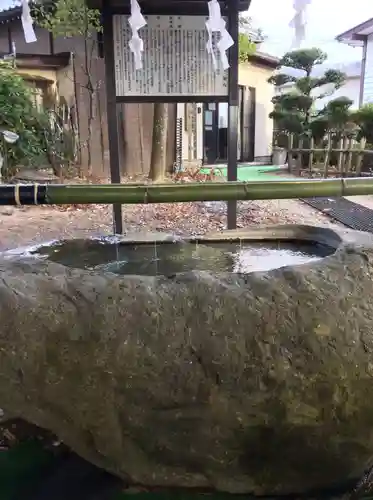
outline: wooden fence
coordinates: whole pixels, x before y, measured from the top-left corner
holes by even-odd
[[[295,138],[294,135],[289,135],[288,142],[288,166],[291,173],[302,176],[303,175],[310,177],[342,177],[367,176],[373,176],[373,172],[365,163],[364,159],[366,155],[373,155],[372,150],[365,149],[367,140],[363,139],[359,141],[346,136],[337,139],[330,134],[326,137],[322,144],[323,147],[318,147],[312,138],[309,139]],[[372,157],[372,169],[373,171],[373,156]],[[293,146],[297,141],[297,147]],[[308,147],[304,147],[305,142]]]

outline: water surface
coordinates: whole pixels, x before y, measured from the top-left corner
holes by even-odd
[[[329,247],[318,244],[306,242],[279,241],[253,242],[227,242],[206,244],[194,243],[143,243],[137,244],[117,243],[106,240],[93,240],[76,240],[57,242],[34,249],[29,253],[70,267],[110,272],[123,275],[135,274],[152,276],[157,275],[167,275],[194,270],[204,270],[218,272],[224,272],[247,273],[255,271],[263,271],[291,265],[296,265],[319,260],[335,251]]]

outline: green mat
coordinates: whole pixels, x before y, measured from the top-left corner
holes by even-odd
[[[244,165],[240,165],[237,172],[239,181],[251,182],[258,181],[270,181],[287,180],[291,180],[291,178],[287,178],[283,176],[275,175],[271,175],[271,173],[279,173],[283,171],[283,169],[277,166],[269,165],[254,166]],[[227,178],[227,165],[216,165],[209,167],[205,167],[201,169],[201,173],[206,174],[210,173],[211,169],[215,169],[215,175],[220,175]]]

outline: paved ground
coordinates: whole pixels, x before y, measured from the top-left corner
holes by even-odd
[[[346,199],[359,204],[363,206],[368,208],[373,209],[373,196],[371,195],[367,195],[363,196],[354,196],[346,197]]]

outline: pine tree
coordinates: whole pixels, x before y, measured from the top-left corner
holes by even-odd
[[[327,54],[316,48],[296,50],[285,54],[279,64],[279,68],[283,67],[292,68],[301,72],[300,76],[292,76],[284,72],[277,73],[271,77],[268,81],[280,89],[287,83],[293,83],[291,92],[282,92],[274,96],[272,100],[274,105],[274,109],[270,116],[276,123],[276,129],[282,132],[306,136],[311,133],[312,125],[313,120],[320,117],[323,114],[315,112],[315,105],[316,101],[330,94],[330,88],[332,85],[334,91],[339,88],[344,84],[346,78],[345,74],[338,70],[330,69],[326,70],[324,74],[318,77],[313,76],[313,71],[315,67],[325,62],[327,58]]]

